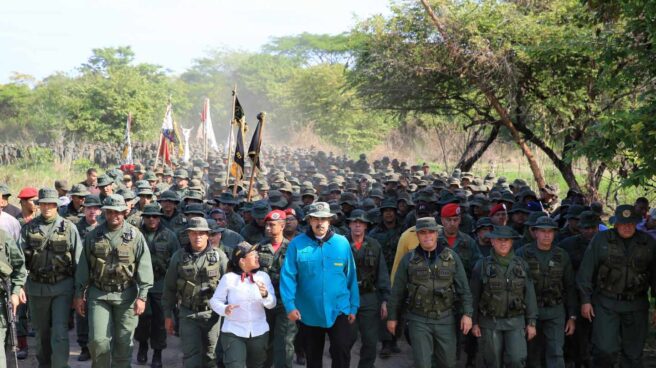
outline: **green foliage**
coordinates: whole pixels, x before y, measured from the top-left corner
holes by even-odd
[[[28,158],[22,160],[18,165],[25,167],[29,167],[35,164],[37,165],[42,164],[49,164],[54,163],[55,159],[54,155],[52,150],[46,147],[30,146],[28,149]]]

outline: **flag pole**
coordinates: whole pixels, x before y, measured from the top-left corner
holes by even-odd
[[[240,183],[241,185],[241,179],[237,179],[237,177],[235,177],[235,181],[233,187],[233,197],[236,197],[237,195],[237,188]],[[244,135],[243,128],[243,123],[240,121],[239,120],[238,125],[240,126],[237,128],[241,130],[242,141],[243,143],[243,133]],[[243,171],[241,176],[243,177]],[[245,162],[244,165],[245,167]]]
[[[232,144],[233,130],[233,126],[235,118],[234,114],[235,110],[237,89],[237,85],[235,83],[232,93],[233,98],[232,101],[232,117],[230,121],[230,127],[228,147],[227,167],[226,184],[225,182],[226,188],[229,184],[229,182],[231,167]]]
[[[204,142],[204,152],[205,160],[207,161],[208,156],[207,143],[208,134],[207,129],[207,114],[205,114],[205,121],[203,122]],[[203,109],[205,110],[205,105],[207,105],[207,113],[209,113],[209,100],[207,97],[205,100],[205,104]]]
[[[155,167],[155,171],[158,167],[158,163],[160,155],[161,146],[162,144],[163,134],[160,128],[160,134],[158,144],[156,159],[154,167]]]
[[[259,156],[260,152],[259,151],[260,147],[256,147],[257,150],[254,162],[252,164],[251,176],[250,179],[248,192],[247,197],[247,202],[251,202],[252,192],[255,177],[257,173],[257,167],[256,163],[259,163]],[[260,127],[258,131],[257,142],[261,142],[261,138],[265,123],[266,116],[266,112],[261,112],[256,116],[260,123]]]

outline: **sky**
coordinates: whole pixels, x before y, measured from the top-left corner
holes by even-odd
[[[193,59],[202,57],[206,51],[219,47],[243,50],[256,51],[273,37],[299,34],[304,32],[336,34],[350,29],[358,20],[377,14],[389,14],[389,0],[244,0],[238,1],[204,0],[23,0],[19,1],[4,1],[0,10],[0,83],[7,83],[14,72],[28,74],[41,79],[57,71],[72,72],[90,56],[93,48],[111,47],[131,45],[135,53],[137,62],[146,62],[161,65],[179,74],[192,65]]]

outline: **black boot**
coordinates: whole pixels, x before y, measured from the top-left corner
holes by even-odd
[[[81,350],[80,354],[77,359],[79,361],[88,361],[90,358],[90,353],[88,347],[82,347]]]
[[[146,364],[148,359],[148,344],[146,343],[140,343],[138,352],[137,357],[137,362],[142,365]]]
[[[153,368],[163,368],[161,355],[162,351],[161,349],[155,349],[152,357],[151,366]]]

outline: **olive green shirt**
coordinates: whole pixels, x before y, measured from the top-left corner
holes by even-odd
[[[75,275],[75,289],[76,297],[81,298],[88,291],[88,298],[100,300],[126,300],[138,298],[146,301],[149,289],[153,286],[154,280],[150,253],[148,246],[144,237],[138,229],[124,221],[121,227],[114,231],[110,231],[106,222],[101,224],[86,235],[84,242],[84,250],[81,255]],[[122,235],[130,231],[131,229],[134,237],[131,242],[134,246],[135,261],[136,265],[135,269],[133,286],[119,292],[108,292],[100,290],[92,285],[93,271],[90,262],[91,253],[97,237],[100,236],[108,239],[114,251],[117,246],[121,244]]]
[[[152,287],[149,291],[151,293],[163,293],[165,275],[168,268],[168,262],[161,271],[161,276],[155,270],[163,265],[156,265],[156,259],[163,256],[158,254],[158,252],[163,252],[168,253],[169,259],[166,260],[170,262],[170,258],[180,249],[180,245],[175,234],[169,229],[160,224],[158,228],[154,231],[148,231],[143,225],[141,230],[147,243],[151,256],[151,260],[153,265],[154,283]],[[158,245],[164,247],[165,249],[158,250]]]
[[[27,241],[28,232],[31,226],[38,226],[40,232],[46,236],[54,234],[56,229],[63,222],[69,222],[65,227],[68,246],[68,250],[72,256],[72,266],[75,271],[81,256],[83,245],[82,241],[74,224],[58,215],[54,220],[49,223],[40,215],[21,228],[20,237],[18,243],[24,252],[28,246]],[[28,274],[26,285],[26,291],[28,295],[41,296],[52,296],[66,294],[74,292],[74,277],[70,277],[53,284],[41,283],[30,279]],[[30,270],[30,265],[26,261],[25,266],[27,270]]]
[[[11,294],[18,294],[20,290],[25,284],[27,275],[27,271],[25,267],[25,258],[22,250],[16,243],[9,233],[0,229],[0,244],[2,244],[2,250],[11,267],[11,272],[9,276],[11,283]]]
[[[442,251],[451,252],[456,262],[456,272],[454,276],[455,295],[458,305],[454,305],[454,310],[460,309],[457,312],[468,316],[472,316],[472,296],[464,267],[460,257],[452,249],[439,247],[431,253],[435,253],[435,257],[426,261],[431,266],[440,259],[439,255]],[[400,263],[396,273],[388,306],[388,320],[398,320],[401,315],[408,292],[407,286],[408,282],[408,271],[409,263],[415,252],[419,251],[424,252],[420,247],[418,247],[404,256]],[[405,317],[409,320],[414,320],[422,323],[439,324],[451,324],[454,320],[453,314],[448,315],[438,320],[430,319],[408,312]]]

